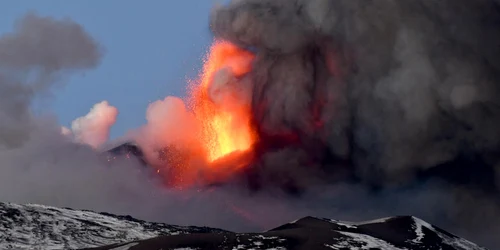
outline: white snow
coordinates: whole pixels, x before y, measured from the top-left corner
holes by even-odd
[[[155,237],[161,235],[169,235],[183,233],[187,233],[183,227],[172,226],[159,223],[138,222],[114,217],[93,212],[52,207],[43,205],[34,204],[20,205],[0,202],[0,213],[6,211],[10,211],[10,214],[2,216],[2,220],[0,224],[0,249],[31,249],[35,246],[39,246],[42,249],[72,249],[94,247],[125,242],[130,242]],[[154,227],[146,228],[144,227],[154,225]]]
[[[344,249],[349,248],[351,247],[350,243],[349,243],[345,241],[341,241],[343,242],[338,242],[334,244],[325,244],[323,245],[329,248],[337,250],[340,249]]]
[[[331,223],[337,224],[337,225],[346,227],[347,228],[354,228],[358,227],[355,225],[358,223],[343,221],[328,219],[326,220],[329,221]]]
[[[418,237],[411,242],[416,243],[421,243],[421,240],[426,236],[423,232],[424,227],[436,233],[442,239],[444,243],[461,250],[477,250],[484,249],[479,247],[475,244],[465,239],[458,237],[451,237],[438,231],[430,224],[416,217],[412,217],[415,224],[415,232]]]
[[[267,236],[261,235],[257,235],[253,237],[256,238],[264,240],[276,240],[279,238],[276,236]]]
[[[352,241],[359,243],[363,246],[359,247],[351,246],[350,250],[367,250],[371,249],[376,248],[387,250],[402,250],[402,248],[398,248],[383,240],[375,238],[371,236],[363,234],[353,233],[349,232],[345,232],[335,231],[343,235],[347,236],[352,239]]]
[[[383,223],[387,221],[392,218],[394,217],[386,217],[384,218],[376,219],[374,220],[364,221],[356,223],[353,224],[357,225],[372,224],[379,223]]]
[[[260,246],[265,245],[260,241],[256,241],[252,243],[257,246]]]
[[[131,220],[125,218],[92,212],[60,208],[34,204],[20,205],[0,202],[0,249],[33,249],[35,245],[40,249],[46,249],[53,250],[86,248],[107,245],[113,245],[113,250],[127,250],[139,244],[139,240],[155,237],[161,235],[170,235],[190,232],[188,228],[157,223],[153,223]],[[337,249],[366,250],[374,248],[388,250],[403,250],[388,242],[357,231],[360,225],[386,222],[389,218],[380,219],[356,223],[324,219],[330,222],[349,228],[350,233],[339,229],[334,231],[342,235],[333,239],[334,243],[323,244],[326,248]],[[405,242],[420,245],[425,237],[424,228],[441,238],[444,243],[458,250],[486,250],[469,241],[443,233],[435,228],[430,224],[416,217],[412,217],[413,222],[411,226],[417,236],[413,239],[409,239]],[[270,241],[274,243],[286,241],[287,240],[277,236],[254,235],[249,238],[249,244],[235,246],[233,250],[255,249],[284,250],[284,247],[265,247]],[[191,248],[178,248],[175,250],[195,250]],[[249,234],[237,234],[241,237]],[[239,236],[236,241],[240,242]]]
[[[430,230],[435,231],[433,227],[428,223],[418,218],[414,217],[412,217],[412,218],[414,222],[414,229],[417,236],[417,238],[412,240],[413,243],[421,243],[422,239],[426,236],[425,235],[423,231],[423,227],[424,227]]]
[[[394,217],[384,217],[386,218],[382,218],[373,220],[357,222],[345,221],[329,219],[322,219],[332,223],[349,228],[357,228],[358,226],[368,224],[383,223],[392,218]]]
[[[457,249],[462,250],[484,250],[484,248],[481,248],[475,244],[465,239],[457,237],[451,237],[442,233],[438,232],[437,232],[439,237],[443,238],[443,242]]]

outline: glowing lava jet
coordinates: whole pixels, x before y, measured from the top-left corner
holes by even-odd
[[[215,182],[224,181],[242,166],[246,165],[252,154],[252,149],[256,141],[256,134],[251,123],[251,117],[249,82],[245,82],[245,76],[251,69],[251,65],[254,58],[253,54],[225,41],[215,41],[206,55],[202,72],[199,78],[195,81],[191,82],[188,100],[189,107],[196,121],[199,131],[193,131],[199,139],[190,145],[171,145],[162,150],[160,158],[164,159],[165,165],[157,167],[159,175],[163,175],[169,187],[186,187],[196,183],[211,184]],[[198,164],[201,157],[203,164]]]
[[[198,83],[191,86],[190,104],[196,118],[200,123],[202,130],[200,139],[206,151],[208,162],[215,162],[231,154],[239,152],[242,153],[251,149],[256,140],[256,135],[251,124],[251,111],[249,103],[250,99],[248,88],[250,84],[241,82],[241,77],[251,70],[251,63],[254,58],[253,54],[225,41],[215,41],[211,47],[204,64],[203,71]]]

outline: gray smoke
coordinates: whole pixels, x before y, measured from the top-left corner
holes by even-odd
[[[37,99],[50,97],[53,90],[64,85],[70,79],[71,73],[77,73],[94,68],[99,64],[101,57],[101,49],[95,40],[78,24],[68,19],[58,20],[29,13],[17,22],[12,32],[0,36],[0,201],[7,201],[23,203],[39,203],[60,206],[91,208],[104,211],[109,204],[116,204],[110,209],[115,209],[127,199],[118,195],[126,190],[141,191],[132,187],[142,187],[145,183],[137,184],[140,179],[129,164],[122,164],[124,169],[110,168],[100,156],[88,146],[74,143],[68,135],[63,135],[61,127],[53,116],[47,113],[36,114],[31,110]]]
[[[210,25],[216,36],[258,51],[258,57],[253,69],[253,104],[259,126],[267,133],[278,133],[283,130],[297,130],[308,135],[326,136],[331,150],[342,158],[352,153],[358,167],[366,178],[397,177],[413,168],[427,168],[454,159],[466,145],[475,152],[490,152],[498,150],[500,139],[500,115],[498,77],[500,70],[500,55],[498,23],[500,19],[498,6],[490,1],[460,2],[432,1],[403,2],[386,0],[377,2],[329,0],[299,1],[249,0],[234,2],[228,6],[215,9]],[[323,103],[319,116],[326,125],[315,131],[311,126],[313,119],[311,111],[318,100]],[[258,109],[263,102],[266,106],[265,112]],[[347,138],[352,131],[353,137]]]
[[[269,152],[263,156],[261,167],[268,176],[292,176],[301,185],[317,183],[318,178],[306,178],[302,166],[311,158],[302,157],[318,151],[317,144],[323,142],[328,153],[350,164],[362,182],[386,187],[412,182],[418,173],[455,160],[464,155],[474,156],[498,174],[500,163],[500,7],[497,1],[482,0],[406,1],[388,0],[374,1],[352,0],[242,0],[214,9],[211,18],[211,28],[215,36],[256,51],[257,57],[249,76],[252,83],[252,105],[256,123],[262,134],[269,135],[291,132],[299,135],[301,146],[286,148],[278,152]],[[500,234],[500,208],[497,200],[468,189],[440,185],[404,194],[420,197],[417,206],[436,223],[451,225],[464,233],[491,243],[494,239],[487,236]],[[334,172],[342,166],[331,162],[324,171]],[[472,165],[464,175],[472,175],[481,170]],[[454,199],[444,199],[434,193],[449,193]],[[374,200],[382,201],[392,200],[393,195],[385,195]],[[401,204],[401,211],[408,211],[408,205]],[[441,219],[439,210],[450,220]],[[500,187],[497,177],[496,188]]]
[[[88,145],[97,146],[94,142],[101,143],[107,135],[107,128],[115,118],[116,112],[104,102],[86,118],[78,120],[77,139],[85,144],[76,143],[68,133],[68,129],[63,130],[53,115],[43,112],[36,115],[33,111],[34,102],[40,98],[48,98],[56,88],[61,87],[69,81],[72,73],[77,73],[93,69],[99,65],[103,51],[97,43],[80,25],[69,19],[59,20],[30,13],[19,20],[12,32],[0,36],[0,202],[35,203],[55,206],[106,211],[122,214],[128,214],[152,220],[160,220],[174,216],[176,212],[165,215],[168,209],[179,211],[187,209],[175,207],[175,196],[162,193],[158,182],[146,175],[137,161],[121,159],[111,162]],[[195,224],[195,221],[183,220],[174,222]]]
[[[88,69],[94,67],[99,63],[100,53],[95,43],[78,24],[70,21],[57,21],[50,18],[40,17],[34,14],[29,14],[16,23],[15,31],[0,38],[0,148],[13,148],[22,146],[25,141],[29,139],[31,129],[34,125],[30,106],[36,98],[46,96],[55,87],[61,84],[67,74],[74,71]]]

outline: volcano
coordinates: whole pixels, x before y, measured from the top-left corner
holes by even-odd
[[[221,245],[227,248],[288,248],[477,249],[476,245],[438,229],[444,228],[496,250],[500,243],[500,206],[500,6],[497,0],[376,0],[235,0],[214,8],[210,13],[208,29],[213,36],[198,76],[188,80],[185,98],[169,96],[148,105],[145,125],[127,132],[129,142],[107,151],[104,147],[119,111],[104,100],[65,130],[54,116],[39,105],[75,73],[84,73],[101,65],[104,50],[82,26],[68,18],[61,20],[29,13],[0,39],[0,199],[20,203],[32,202],[132,215],[145,220],[169,223],[204,224],[232,230],[184,228],[136,220],[131,217],[34,205],[0,204],[0,243],[2,248],[71,248],[109,246],[104,248],[208,248]],[[374,222],[348,223],[303,216],[338,218],[356,221],[399,214],[416,216],[392,217]],[[128,57],[144,51],[139,48],[126,48],[123,60],[144,68],[143,60]],[[249,233],[271,228],[294,218],[304,219],[261,233]],[[183,232],[196,233],[200,240]]]
[[[123,157],[128,159],[132,158],[137,160],[137,161],[141,163],[142,166],[147,166],[147,163],[142,149],[136,144],[132,142],[125,142],[125,143],[112,147],[111,149],[105,150],[107,160],[110,161],[114,160],[117,157]]]

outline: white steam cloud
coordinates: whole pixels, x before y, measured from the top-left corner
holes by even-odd
[[[118,109],[114,107],[109,105],[108,101],[102,101],[102,102],[95,104],[87,115],[80,117],[76,119],[72,122],[71,130],[74,136],[76,141],[87,144],[95,148],[99,147],[108,141],[111,127],[116,121],[118,113]],[[69,132],[63,130],[63,134],[67,134]]]

